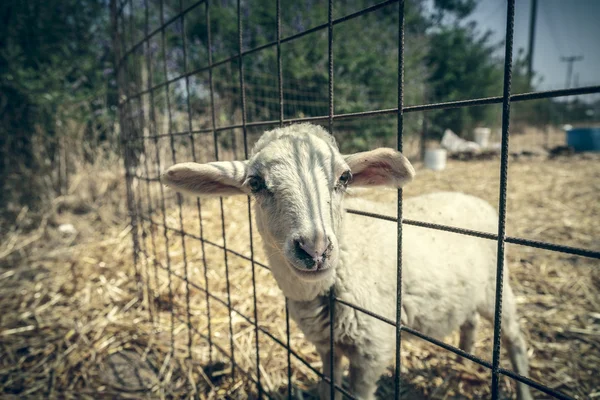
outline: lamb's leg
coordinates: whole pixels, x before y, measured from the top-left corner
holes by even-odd
[[[479,322],[479,315],[476,311],[460,326],[460,337],[459,348],[468,353],[472,353],[472,350],[475,342],[478,324]],[[465,360],[462,357],[461,360]]]
[[[341,387],[343,370],[341,362],[342,360],[342,354],[338,351],[334,351],[334,382]],[[323,374],[329,378],[331,371],[331,353],[328,349],[323,351],[319,351],[323,366]],[[322,379],[319,386],[319,395],[321,400],[330,400],[331,388],[330,383]],[[340,391],[336,391],[334,400],[341,400],[342,398]]]
[[[375,399],[375,394],[377,387],[377,382],[386,367],[386,360],[376,355],[365,354],[364,352],[352,352],[349,357],[350,359],[350,392],[357,398],[363,400],[370,400]]]
[[[502,340],[508,351],[514,370],[522,376],[528,377],[529,369],[529,365],[527,351],[527,346],[519,325],[514,296],[509,285],[505,285],[502,318]],[[517,385],[517,395],[519,400],[528,400],[533,399],[528,385],[518,382]]]
[[[520,328],[516,307],[516,302],[511,287],[505,282],[503,293],[502,326],[502,341],[509,354],[510,359],[514,370],[519,374],[528,378],[529,366],[526,343]],[[517,382],[517,398],[520,400],[533,400],[529,386],[521,382]],[[492,302],[485,311],[480,309],[482,315],[493,323],[494,319],[494,303]]]

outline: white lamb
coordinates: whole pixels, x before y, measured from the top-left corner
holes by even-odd
[[[320,127],[309,124],[299,124],[266,132],[255,145],[249,161],[177,164],[168,169],[162,178],[164,183],[176,190],[200,196],[252,195],[255,200],[256,223],[262,237],[271,270],[279,286],[289,301],[291,315],[306,336],[315,346],[323,361],[323,374],[330,374],[330,337],[328,292],[333,289],[336,297],[394,320],[396,313],[396,225],[386,221],[346,214],[345,207],[395,215],[395,203],[387,206],[355,198],[344,199],[347,188],[382,186],[398,188],[413,179],[414,169],[401,153],[385,148],[349,155],[341,155],[333,137]],[[460,328],[460,348],[468,352],[472,351],[479,314],[493,322],[495,294],[496,246],[495,241],[406,225],[403,229],[403,287],[402,322],[412,328],[440,339]],[[334,315],[334,381],[340,386],[342,377],[341,356],[350,360],[350,391],[360,399],[374,399],[377,380],[395,354],[395,328],[338,302]],[[497,230],[497,212],[483,200],[460,193],[434,193],[404,200],[404,217],[490,232]],[[515,371],[522,375],[528,376],[528,360],[525,342],[518,323],[514,297],[505,270],[502,324],[503,338]],[[528,385],[519,383],[517,389],[519,399],[531,399]],[[329,398],[329,384],[323,380],[320,387],[321,399]]]

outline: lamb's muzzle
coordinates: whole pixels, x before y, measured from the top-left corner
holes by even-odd
[[[294,240],[295,256],[306,265],[306,269],[315,271],[323,268],[329,252],[331,251],[331,244],[328,237],[322,234],[318,239],[314,240],[307,237],[301,237]]]

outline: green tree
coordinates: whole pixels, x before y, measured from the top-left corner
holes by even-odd
[[[398,18],[397,5],[392,5],[335,26],[334,31],[334,94],[336,114],[391,108],[397,106]],[[285,118],[325,115],[329,114],[327,89],[329,77],[327,29],[323,29],[282,45],[282,66]],[[279,119],[277,55],[274,47],[244,57],[248,120],[275,120]],[[428,24],[423,12],[421,2],[415,0],[406,2],[405,83],[404,99],[406,104],[417,104],[422,102],[425,77],[423,62],[427,49],[426,31]],[[238,54],[237,10],[233,1],[224,0],[210,5],[213,62]],[[242,5],[244,51],[276,40],[276,17],[274,3],[269,0],[256,0]],[[364,147],[373,139],[395,138],[395,117],[388,118],[351,120],[335,123],[335,130],[340,133],[342,147],[346,150]],[[308,1],[301,4],[297,2],[282,2],[282,38],[327,22],[328,7],[326,2]],[[241,106],[239,89],[238,60],[234,59],[230,64],[216,68],[212,73],[217,100],[228,100],[219,102],[219,119],[226,118],[233,124]],[[200,68],[206,65],[207,28],[202,8],[197,8],[190,16],[186,31],[190,61],[188,68]],[[346,0],[335,3],[334,19],[372,5],[368,0]],[[191,100],[194,108],[206,110],[205,90],[199,88]]]
[[[0,150],[2,154],[0,165],[0,199],[3,211],[19,204],[35,205],[48,191],[44,183],[52,172],[52,163],[56,156],[59,139],[67,134],[67,124],[71,119],[90,124],[86,132],[96,132],[96,124],[108,124],[112,118],[108,116],[106,72],[111,63],[108,30],[108,15],[105,2],[101,0],[33,0],[27,1],[7,0],[0,3]]]
[[[501,44],[490,44],[491,32],[487,32],[482,35],[478,34],[474,22],[463,26],[456,24],[449,26],[443,26],[430,35],[430,50],[425,58],[430,70],[429,83],[429,100],[437,102],[444,102],[502,95],[503,75],[501,61],[495,54]],[[459,134],[468,134],[477,124],[497,125],[498,112],[497,107],[483,106],[462,108],[436,111],[430,113],[429,119],[431,123],[432,134],[440,136],[444,130],[449,128]]]

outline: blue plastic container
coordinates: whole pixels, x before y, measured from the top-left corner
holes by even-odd
[[[600,152],[600,127],[591,127],[589,128],[574,128],[567,131],[567,145],[573,147],[575,151],[579,152],[588,151],[593,151]]]

